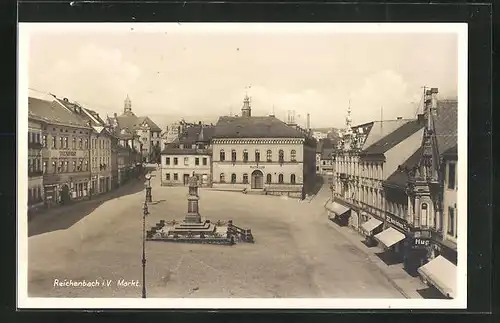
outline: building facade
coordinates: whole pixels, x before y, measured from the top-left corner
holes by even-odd
[[[29,118],[28,121],[28,196],[28,214],[44,206],[44,194],[43,179],[42,140],[43,133],[42,132],[43,123],[35,119]]]
[[[212,126],[199,124],[188,127],[178,135],[180,136],[172,142],[168,144],[161,154],[161,183],[165,186],[169,186],[188,185],[189,178],[194,174],[198,179],[199,187],[208,187],[212,186],[212,156],[211,141],[215,128]]]
[[[251,109],[248,95],[244,100],[241,117],[221,117],[215,127],[215,133],[212,140],[213,162],[213,187],[229,189],[261,191],[267,194],[286,195],[297,197],[304,197],[308,190],[314,185],[315,177],[315,161],[316,141],[304,130],[294,125],[284,123],[273,116],[261,117],[255,117],[251,115]]]
[[[42,123],[42,165],[44,189],[44,200],[48,206],[59,204],[64,204],[87,197],[89,193],[90,171],[90,161],[89,146],[92,128],[81,119],[71,113],[55,99],[45,100],[29,97],[29,117]]]

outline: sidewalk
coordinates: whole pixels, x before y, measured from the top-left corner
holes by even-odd
[[[403,264],[387,265],[383,260],[378,257],[375,253],[384,251],[379,247],[367,247],[363,242],[363,238],[359,233],[348,227],[342,227],[338,225],[330,220],[328,220],[329,225],[357,248],[364,253],[370,261],[378,267],[381,272],[391,283],[405,298],[414,299],[420,299],[424,298],[416,291],[420,289],[426,289],[427,287],[419,278],[410,276],[403,268]]]

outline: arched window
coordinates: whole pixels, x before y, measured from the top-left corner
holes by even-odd
[[[282,163],[284,162],[284,152],[283,150],[279,150],[279,162]]]
[[[283,184],[284,180],[284,178],[283,174],[279,174],[278,178],[278,182],[281,184]]]
[[[244,162],[248,162],[248,151],[245,149],[243,152],[243,160]]]
[[[231,152],[231,158],[234,163],[236,160],[236,150],[233,149]]]
[[[231,183],[234,184],[236,183],[236,174],[234,173],[232,174],[231,175]]]
[[[428,224],[427,225],[428,213],[428,207],[427,203],[423,203],[421,206],[421,225],[422,227],[426,227]]]
[[[225,153],[223,149],[221,149],[220,152],[220,161],[225,161]]]
[[[272,182],[272,176],[271,174],[267,174],[266,179],[266,183],[269,184]]]
[[[243,182],[244,184],[248,184],[248,174],[244,173],[246,174],[243,174]]]
[[[272,160],[272,152],[271,150],[267,150],[267,152],[266,157],[268,162],[271,162]]]
[[[290,178],[290,182],[291,184],[295,184],[296,183],[296,179],[295,174],[291,174]]]
[[[260,161],[260,152],[257,148],[255,151],[255,161],[258,162]]]
[[[291,150],[290,155],[290,157],[291,161],[295,162],[296,160],[296,150]]]
[[[221,183],[225,183],[225,177],[224,173],[221,173],[220,176],[220,181]]]

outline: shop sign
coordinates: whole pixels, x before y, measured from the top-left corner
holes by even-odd
[[[75,157],[76,155],[76,151],[64,150],[60,150],[59,152],[59,156],[62,157]]]
[[[250,166],[251,169],[263,169],[266,167],[264,166]]]
[[[387,223],[391,224],[395,226],[404,231],[409,231],[408,224],[406,221],[396,217],[391,214],[391,215],[387,214],[386,219]]]
[[[430,241],[429,239],[421,238],[415,238],[413,241],[413,247],[416,248],[424,248],[429,246],[430,245]]]

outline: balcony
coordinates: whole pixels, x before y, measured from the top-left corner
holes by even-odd
[[[43,175],[43,171],[39,170],[41,171],[28,171],[28,176],[29,178],[42,176]]]

